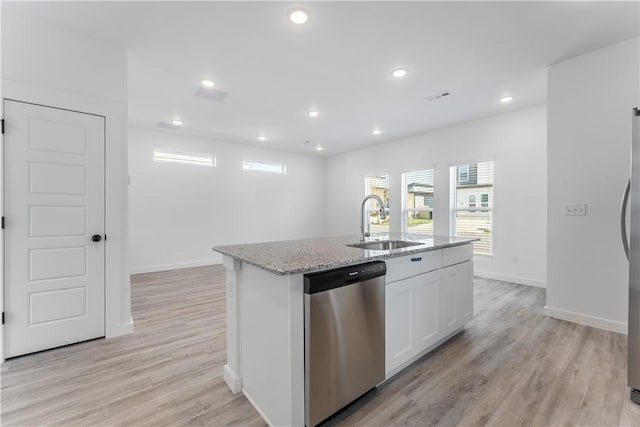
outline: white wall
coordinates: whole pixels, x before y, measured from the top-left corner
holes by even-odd
[[[364,176],[372,174],[391,173],[391,218],[400,218],[401,173],[435,167],[435,234],[449,234],[449,168],[459,164],[495,160],[494,257],[476,257],[475,266],[476,274],[536,286],[545,286],[546,278],[546,107],[542,105],[459,125],[453,127],[332,157],[326,160],[326,213],[328,234],[358,234],[360,207],[364,194]],[[400,231],[400,225],[398,221],[391,224],[391,231]]]
[[[324,235],[324,182],[322,158],[149,130],[129,128],[131,254],[131,271],[135,273],[223,262],[221,255],[212,251],[212,247],[218,245],[318,237]],[[153,149],[171,149],[214,154],[217,159],[217,168],[186,164],[153,162]],[[287,175],[242,170],[242,160],[284,162],[287,168]]]
[[[2,2],[2,97],[106,116],[106,229],[109,239],[106,250],[106,336],[113,336],[131,332],[133,328],[130,311],[130,285],[128,271],[127,156],[127,135],[126,131],[127,111],[127,59],[125,50],[75,33],[22,13],[18,3],[7,4]]]
[[[629,176],[630,160],[632,108],[639,105],[639,43],[637,38],[589,53],[551,66],[548,75],[548,271],[547,312],[554,316],[620,332],[626,332],[628,292],[628,264],[622,249],[619,227],[619,206],[622,193]],[[566,217],[562,215],[563,203],[587,203],[587,217]]]

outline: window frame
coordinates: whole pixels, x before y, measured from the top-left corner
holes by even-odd
[[[489,207],[489,194],[487,193],[481,193],[480,196],[480,206],[483,207]],[[486,201],[484,200],[484,196],[486,196]]]
[[[457,206],[457,184],[461,183],[458,179],[459,164],[450,165],[450,209],[449,226],[450,234],[456,236],[456,217],[458,212],[491,212],[491,233],[490,237],[491,241],[491,253],[476,252],[474,247],[473,255],[482,257],[491,258],[495,257],[495,220],[494,216],[495,206],[490,206],[489,198],[487,200],[487,206],[483,206],[481,201],[479,207],[476,199],[476,207],[462,206]],[[489,162],[493,163],[492,181],[491,186],[494,201],[495,199],[495,174],[496,160],[483,160],[475,162],[476,165]],[[489,193],[481,193],[481,197],[485,194],[489,196]],[[467,166],[474,163],[466,163]]]
[[[389,196],[386,200],[382,197],[386,216],[388,220],[387,233],[391,231],[390,207],[391,193],[391,185],[392,177],[390,171],[385,171],[378,173],[369,173],[364,175],[364,191],[363,198],[372,193],[370,192],[371,186],[369,180],[376,178],[382,178],[386,177],[388,184],[387,190],[389,191]],[[376,202],[375,208],[372,208],[373,200],[368,200],[365,205],[365,215],[370,220],[372,211],[378,211],[377,204]],[[372,234],[374,233],[371,229],[371,223],[369,227]]]
[[[409,224],[409,213],[427,212],[431,212],[432,230],[431,235],[435,234],[435,182],[436,170],[435,165],[421,169],[413,170],[401,173],[401,229],[402,233],[411,233],[408,226]],[[418,172],[426,172],[431,171],[433,175],[433,206],[429,208],[411,208],[407,207],[408,201],[407,175]],[[421,232],[416,234],[422,234]]]

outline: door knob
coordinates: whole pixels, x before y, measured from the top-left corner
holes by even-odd
[[[102,236],[98,234],[96,234],[92,236],[91,239],[94,242],[98,242],[102,240]]]

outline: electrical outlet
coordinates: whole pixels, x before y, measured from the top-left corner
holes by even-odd
[[[566,216],[586,216],[586,204],[565,204],[563,207],[563,215]]]

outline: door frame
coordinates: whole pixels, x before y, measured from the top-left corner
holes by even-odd
[[[133,333],[133,322],[131,315],[130,280],[128,258],[128,216],[127,107],[126,101],[121,101],[80,95],[13,81],[2,78],[0,85],[0,116],[4,117],[4,99],[12,100],[101,116],[105,119],[105,232],[109,239],[105,249],[105,337],[108,338]],[[0,235],[0,300],[3,312],[5,308],[4,231]],[[0,215],[4,216],[4,136],[0,134],[0,204],[2,211]],[[0,362],[4,362],[4,345],[5,341],[4,325],[0,325]]]

